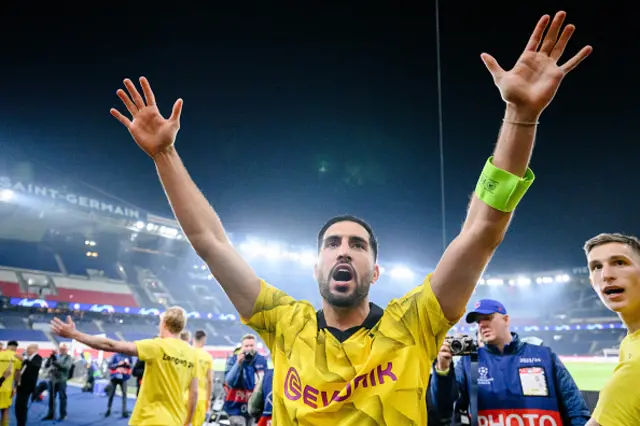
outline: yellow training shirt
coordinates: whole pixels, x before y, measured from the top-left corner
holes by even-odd
[[[157,338],[141,340],[136,342],[139,359],[145,362],[145,370],[139,395],[129,424],[136,426],[183,425],[186,420],[187,414],[184,398],[185,393],[189,388],[192,379],[196,378],[196,366],[197,362],[195,350],[182,340],[173,338]]]
[[[600,392],[598,402],[592,417],[602,426],[638,426],[640,419],[640,329],[632,334],[627,335],[621,344],[618,364],[615,369],[612,377]]]
[[[15,375],[16,371],[20,371],[22,367],[22,362],[16,356],[16,352],[9,350],[5,350],[0,352],[0,377],[9,367],[11,360],[13,360],[13,367],[12,374],[5,380],[0,388],[0,392],[12,392]]]
[[[196,372],[198,380],[198,401],[208,401],[212,396],[207,394],[208,390],[208,377],[209,371],[213,369],[213,359],[210,353],[202,348],[195,349],[196,352],[197,362]]]
[[[371,425],[427,425],[426,392],[432,365],[447,332],[454,323],[447,321],[432,290],[429,275],[422,284],[401,298],[392,300],[384,311],[371,303],[371,314],[360,327],[350,331],[340,340],[327,328],[322,311],[318,312],[307,302],[295,300],[283,292],[263,282],[251,319],[242,321],[253,328],[263,339],[271,351],[274,362],[273,401],[273,423],[279,426],[298,425],[364,426]],[[345,334],[335,330],[337,335]]]

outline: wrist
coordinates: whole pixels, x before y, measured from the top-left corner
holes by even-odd
[[[518,106],[511,104],[507,104],[504,119],[507,122],[536,123],[538,123],[541,112],[537,111],[527,108]]]
[[[437,362],[436,365],[436,370],[437,370],[441,372],[447,371],[450,367],[450,363],[445,363]]]
[[[178,155],[174,145],[172,145],[159,152],[152,155],[152,158],[156,164],[157,164],[164,161],[175,159]]]

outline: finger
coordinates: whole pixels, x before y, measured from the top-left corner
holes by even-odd
[[[132,124],[131,120],[123,115],[117,110],[113,108],[109,110],[112,116],[113,116],[119,121],[129,130]]]
[[[52,325],[58,326],[62,325],[62,321],[59,318],[55,317],[51,320]]]
[[[566,17],[566,12],[560,10],[555,16],[550,26],[544,39],[541,47],[539,52],[550,54],[556,44],[560,30],[564,21]]]
[[[542,39],[542,37],[550,19],[550,15],[543,15],[540,19],[536,25],[535,29],[531,35],[526,47],[525,46],[525,51],[530,51],[535,52],[538,48]]]
[[[154,94],[146,77],[142,76],[144,77],[140,77],[140,82],[146,101],[147,105],[151,106],[155,106],[156,104],[155,98]]]
[[[494,78],[495,79],[499,77],[504,71],[500,66],[496,60],[490,55],[486,53],[481,54],[481,58],[487,68]]]
[[[73,325],[73,321],[71,317],[72,316],[67,316],[67,324],[71,325],[72,323]]]
[[[178,99],[175,103],[172,110],[172,113],[169,119],[171,121],[175,121],[179,122],[182,110],[183,103],[183,99]]]
[[[139,110],[144,108],[146,106],[140,94],[134,84],[130,79],[125,79],[124,82],[125,86],[131,97],[134,102]]]
[[[567,45],[571,37],[575,30],[575,26],[570,24],[565,27],[560,36],[555,46],[551,52],[549,56],[557,62],[564,52]]]
[[[564,74],[568,73],[578,66],[584,59],[590,55],[593,50],[592,46],[584,46],[575,56],[570,59],[564,64],[560,68],[566,73]]]
[[[118,89],[116,93],[119,98],[120,98],[131,115],[131,116],[135,118],[135,116],[139,111],[138,107],[133,103],[125,91],[121,89]]]

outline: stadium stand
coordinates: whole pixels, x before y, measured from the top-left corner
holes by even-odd
[[[52,201],[44,195],[52,193],[35,183],[8,198],[5,188],[0,207],[0,341],[18,340],[22,350],[31,342],[38,342],[42,356],[47,358],[57,343],[68,342],[78,360],[76,374],[80,381],[85,373],[82,355],[101,360],[111,356],[50,335],[49,322],[53,316],[72,315],[79,329],[90,334],[102,334],[114,339],[134,340],[153,337],[157,335],[159,314],[168,306],[177,304],[188,310],[188,330],[205,329],[208,334],[208,351],[215,357],[217,370],[223,369],[225,360],[249,329],[239,322],[235,310],[217,282],[180,233],[174,220],[151,215],[133,207],[119,205],[120,201],[103,199],[104,195],[87,196],[83,207],[79,202]],[[537,337],[563,357],[582,389],[597,391],[612,371],[620,342],[626,331],[616,316],[605,310],[590,287],[586,268],[487,275],[480,281],[469,306],[482,297],[499,299],[507,306],[514,330],[524,337]],[[313,248],[259,240],[251,236],[230,234],[231,241],[263,278],[286,291],[294,298],[307,300],[320,308],[318,286],[311,273],[316,254]],[[386,263],[381,259],[382,277],[371,289],[371,300],[382,306],[419,284],[432,268],[416,269]],[[78,392],[73,397],[91,404],[94,417],[102,401]],[[474,330],[461,321],[451,333],[474,334]],[[56,192],[74,194],[69,200],[81,200],[70,188],[55,187]],[[73,414],[84,413],[83,407]]]

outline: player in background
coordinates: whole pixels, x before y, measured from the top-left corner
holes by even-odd
[[[207,337],[205,330],[197,330],[194,335],[193,346],[196,352],[197,362],[196,370],[198,381],[198,398],[192,423],[195,426],[201,426],[205,421],[209,408],[212,395],[213,382],[214,378],[213,361],[211,354],[204,349]]]
[[[159,327],[159,338],[146,339],[133,342],[118,341],[103,337],[88,335],[77,330],[70,316],[65,323],[56,317],[51,322],[52,332],[59,336],[76,340],[94,349],[134,356],[145,362],[144,379],[129,424],[137,426],[180,425],[187,425],[191,424],[198,396],[198,386],[196,374],[196,351],[178,337],[187,324],[186,312],[181,307],[170,307],[162,314]],[[185,407],[184,394],[189,391],[189,404]]]
[[[2,426],[9,426],[10,408],[13,402],[13,399],[20,376],[20,371],[22,367],[22,363],[20,359],[16,354],[18,346],[18,342],[13,340],[7,342],[6,350],[0,352],[0,372],[4,374],[7,370],[11,371],[10,375],[6,378],[0,387],[0,404],[1,422]]]
[[[10,379],[13,374],[14,370],[13,369],[13,360],[10,360],[8,366],[5,370],[0,377],[0,388],[4,382],[9,379]]]
[[[637,426],[640,421],[640,393],[639,389],[640,377],[640,241],[637,237],[614,233],[603,233],[588,240],[584,245],[592,286],[606,307],[618,315],[629,332],[620,345],[619,361],[610,380],[600,392],[598,402],[588,426]]]
[[[489,261],[504,237],[514,210],[535,177],[528,167],[540,116],[551,101],[565,76],[590,54],[591,48],[587,46],[561,66],[557,63],[576,27],[569,25],[562,29],[566,13],[560,11],[552,21],[547,15],[540,19],[519,59],[510,71],[503,70],[494,58],[486,53],[481,55],[506,106],[502,127],[493,155],[486,162],[477,184],[462,230],[445,251],[436,268],[421,285],[383,309],[368,301],[369,288],[379,277],[377,241],[371,227],[364,221],[348,216],[334,218],[327,222],[318,235],[318,256],[314,271],[323,300],[322,309],[318,312],[307,302],[297,301],[261,280],[230,243],[219,217],[190,177],[174,146],[184,101],[177,100],[167,120],[159,112],[154,95],[146,78],[140,78],[144,99],[130,79],[124,81],[128,94],[123,90],[116,91],[132,118],[128,118],[113,108],[111,112],[128,130],[135,141],[153,160],[167,196],[183,231],[198,254],[206,263],[238,311],[243,321],[259,333],[271,351],[274,361],[273,420],[275,424],[339,424],[345,426],[367,424],[427,424],[425,394],[432,364],[449,328],[459,320],[474,289]]]
[[[191,334],[189,331],[185,330],[183,330],[180,334],[180,340],[181,340],[188,344],[191,344]]]

